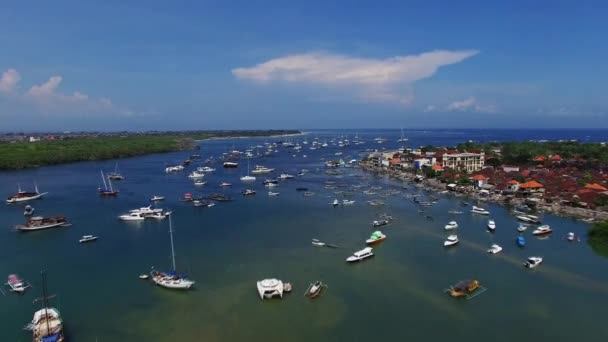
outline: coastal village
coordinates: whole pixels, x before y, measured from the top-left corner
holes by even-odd
[[[481,201],[488,201],[508,205],[526,206],[533,210],[580,218],[589,222],[608,219],[608,165],[578,157],[563,158],[559,155],[538,155],[519,165],[508,165],[497,163],[500,159],[501,148],[493,148],[490,155],[479,149],[433,148],[431,152],[422,148],[404,148],[392,151],[372,152],[362,160],[361,166],[367,170],[386,174],[398,179],[414,181],[429,189],[451,193],[461,196],[466,195]]]

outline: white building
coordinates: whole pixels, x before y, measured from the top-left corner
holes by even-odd
[[[452,168],[450,169],[460,170],[468,172],[472,172],[480,170],[484,167],[485,159],[485,152],[479,153],[469,153],[447,154],[442,155],[442,166]]]

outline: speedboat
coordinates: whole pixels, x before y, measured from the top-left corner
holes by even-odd
[[[538,266],[543,260],[543,258],[541,257],[531,256],[533,257],[529,257],[528,259],[524,264],[525,267],[530,268],[534,268]]]
[[[320,281],[316,281],[316,282],[310,284],[308,288],[305,293],[305,295],[309,298],[313,299],[317,297],[321,294],[323,288],[327,286]]]
[[[268,195],[271,196],[277,196],[281,193],[277,192],[268,191]]]
[[[6,201],[8,203],[14,203],[28,201],[38,199],[48,193],[40,193],[37,187],[37,185],[35,185],[35,191],[23,191],[18,184],[18,192],[15,194],[8,197]]]
[[[522,224],[519,224],[518,229],[517,227],[518,232],[524,232],[528,227]]]
[[[496,228],[496,224],[494,220],[490,219],[488,222],[487,227],[490,231],[494,231]]]
[[[223,182],[218,186],[223,187],[228,187],[232,186],[232,184],[227,182]]]
[[[342,205],[352,205],[356,202],[353,200],[346,200],[346,199],[342,201]]]
[[[224,168],[236,168],[238,167],[238,163],[236,162],[232,162],[226,161],[228,162],[224,162],[223,165]]]
[[[251,189],[247,189],[243,191],[242,190],[242,194],[243,196],[254,195],[256,194],[256,191]]]
[[[188,176],[188,178],[192,178],[194,179],[199,178],[203,178],[205,175],[205,173],[194,170]]]
[[[206,181],[202,181],[204,180],[196,179],[198,180],[194,181],[194,185],[197,186],[202,186],[206,184],[208,182]]]
[[[312,242],[313,245],[316,246],[322,247],[326,245],[325,243],[320,241],[317,239],[313,239]]]
[[[265,174],[270,173],[274,171],[274,169],[265,167],[264,166],[256,165],[255,169],[251,171],[251,174]]]
[[[380,231],[376,231],[371,234],[370,238],[366,240],[366,244],[369,245],[373,245],[381,242],[385,240],[387,236]]]
[[[150,198],[150,201],[154,201],[153,202],[157,201],[161,201],[165,199],[165,197],[161,196],[154,195],[154,196]]]
[[[346,261],[351,263],[360,261],[370,257],[374,256],[373,251],[372,253],[373,249],[371,247],[367,247],[357,252],[356,252],[351,256],[346,259]]]
[[[456,221],[451,221],[446,225],[445,225],[444,229],[447,230],[452,230],[458,228],[458,225]]]
[[[384,219],[380,220],[375,220],[372,222],[372,226],[374,227],[378,227],[386,225],[388,225],[389,221],[390,220]]]
[[[81,239],[80,238],[79,243],[84,243],[94,241],[98,239],[98,237],[91,235],[83,235]]]
[[[6,284],[10,289],[12,291],[18,293],[24,293],[27,288],[30,287],[28,283],[21,279],[15,274],[11,274],[8,276],[8,280]]]
[[[284,285],[282,281],[277,279],[272,278],[270,279],[265,279],[257,282],[257,288],[259,296],[263,300],[272,298],[276,296],[282,298],[284,290]]]
[[[458,235],[450,235],[444,242],[444,247],[449,247],[457,244],[458,242],[459,244],[459,240],[457,236]]]
[[[130,212],[132,213],[120,215],[119,218],[120,220],[127,221],[142,221],[145,219],[144,214],[135,212]]]
[[[24,209],[24,216],[29,216],[33,215],[35,209],[30,205],[26,205],[26,207]]]
[[[205,173],[209,172],[213,172],[217,169],[206,166],[203,166],[205,167],[197,167],[197,171]]]
[[[278,178],[282,180],[293,179],[294,177],[293,175],[282,173],[284,174],[281,174]]]
[[[567,237],[566,237],[568,241],[574,241],[575,239],[575,234],[573,232],[569,232],[567,235]]]
[[[485,209],[481,208],[482,207],[473,206],[471,210],[472,213],[477,214],[484,215],[488,215],[491,213]]]
[[[241,176],[240,180],[245,182],[249,182],[257,180],[256,179],[256,177],[254,176],[247,175],[242,177]]]
[[[519,236],[518,238],[517,236],[516,242],[519,247],[524,247],[526,243],[525,238],[523,236]]]
[[[488,250],[487,251],[487,252],[492,254],[496,254],[502,251],[502,247],[497,244],[492,244]]]
[[[334,206],[335,207],[340,205],[340,203],[338,199],[333,199],[335,200],[331,203],[333,207]]]
[[[552,230],[549,225],[543,225],[541,226],[540,226],[531,233],[534,235],[543,235],[548,234],[552,232]]]
[[[30,231],[41,230],[63,226],[67,226],[69,225],[66,220],[65,216],[57,216],[47,217],[35,216],[37,217],[32,217],[28,219],[24,225],[16,225],[15,228],[21,231]]]

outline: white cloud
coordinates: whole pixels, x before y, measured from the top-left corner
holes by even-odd
[[[482,104],[478,102],[476,98],[471,96],[463,100],[455,101],[451,103],[446,106],[446,110],[451,111],[471,112],[488,113],[493,113],[497,112],[497,106],[490,104]]]
[[[433,105],[427,105],[427,106],[424,110],[424,112],[432,112],[436,110],[437,108],[437,106]]]
[[[413,101],[413,93],[411,87],[414,82],[433,76],[440,67],[457,63],[477,54],[478,50],[469,50],[453,51],[437,50],[416,55],[400,56],[384,59],[376,59],[356,58],[347,56],[324,53],[309,53],[282,57],[273,59],[252,67],[235,68],[231,71],[235,77],[260,83],[268,83],[272,81],[313,84],[342,89],[353,92],[358,98],[373,102],[408,104]]]
[[[14,69],[9,69],[4,72],[0,78],[0,92],[5,93],[9,93],[13,91],[16,87],[17,83],[21,80],[20,74]]]

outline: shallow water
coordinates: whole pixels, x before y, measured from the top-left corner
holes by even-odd
[[[295,158],[283,148],[272,157],[252,160],[251,166],[261,164],[294,174],[304,167],[311,173],[280,184],[277,197],[268,197],[259,177],[255,185],[245,186],[237,179],[246,172],[245,162],[236,170],[224,170],[218,162],[205,187],[195,188],[185,174],[164,174],[165,163],[178,163],[189,155],[181,152],[120,160],[120,170],[128,179],[114,184],[121,190],[118,198],[99,198],[96,193],[100,169],[112,170],[115,161],[89,162],[0,174],[0,189],[5,196],[14,192],[19,181],[24,189],[34,181],[50,195],[32,203],[38,214],[66,214],[73,226],[34,233],[18,233],[9,228],[23,221],[22,205],[0,205],[0,258],[1,277],[16,272],[35,286],[21,297],[11,293],[0,297],[0,333],[3,341],[29,341],[31,335],[21,330],[38,307],[31,301],[41,294],[39,270],[48,270],[50,292],[59,296],[51,301],[63,314],[70,341],[306,341],[351,341],[408,339],[418,341],[517,341],[604,341],[608,335],[608,327],[602,322],[608,300],[608,259],[595,255],[585,242],[571,244],[563,239],[569,230],[584,236],[588,225],[575,220],[546,215],[543,220],[556,230],[548,239],[533,238],[530,228],[525,234],[528,244],[523,250],[515,246],[517,221],[503,207],[482,203],[499,226],[494,234],[486,232],[487,217],[474,216],[460,205],[462,198],[439,196],[439,201],[422,216],[408,194],[429,195],[412,185],[402,191],[400,183],[347,167],[340,177],[324,175],[321,158],[332,158],[337,146],[314,151],[304,150]],[[140,223],[119,222],[116,217],[130,209],[143,206],[154,193],[168,197],[159,206],[173,210],[178,269],[196,280],[195,290],[182,293],[159,288],[136,277],[152,267],[170,267],[170,249],[167,222],[147,221]],[[362,247],[373,230],[370,223],[382,212],[391,213],[397,220],[381,229],[389,238],[374,248],[375,257],[356,265],[347,265],[343,259]],[[294,291],[282,300],[260,301],[255,288],[255,281],[272,276],[294,283]],[[477,278],[489,290],[470,301],[451,299],[441,291],[451,284],[466,278]],[[203,158],[217,156],[235,146],[238,150],[278,138],[201,141]],[[224,192],[234,195],[235,201],[198,209],[177,200],[185,192],[201,193]],[[445,131],[407,132],[413,146],[440,141],[451,145],[472,136]],[[370,185],[354,190],[355,205],[335,208],[328,204],[335,198],[344,198],[323,187],[326,180],[336,181],[339,191],[363,182]],[[447,234],[442,227],[453,218],[458,221],[461,244],[449,250],[441,245]],[[364,202],[380,197],[361,193],[371,185],[402,192],[384,199],[384,207],[373,207]],[[370,138],[399,132],[359,132],[369,143],[344,149],[343,160],[358,156],[360,148],[373,148]],[[309,283],[319,278],[330,286],[320,298],[311,301],[302,295]],[[545,262],[533,271],[522,268],[522,262],[530,255],[544,256]],[[339,249],[312,247],[311,238],[341,245]],[[81,246],[77,240],[86,233],[100,236],[99,241]],[[485,250],[494,242],[505,248],[499,255],[488,255]],[[239,192],[247,186],[257,189],[257,196],[242,197]],[[304,197],[295,187],[308,187],[316,196]],[[221,190],[217,185],[224,180],[234,183],[233,189]],[[331,138],[337,135],[317,132],[307,137]],[[454,216],[447,213],[452,208],[465,213]],[[575,132],[565,138],[593,133]],[[387,142],[384,147],[396,146],[395,142]]]

